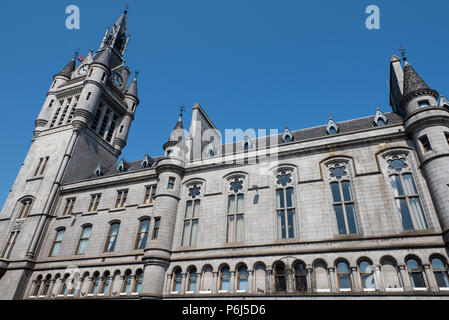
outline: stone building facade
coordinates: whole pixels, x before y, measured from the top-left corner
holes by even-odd
[[[393,112],[384,114],[378,109],[373,116],[337,123],[330,119],[327,125],[258,137],[250,132],[242,132],[236,142],[223,142],[223,137],[200,105],[194,104],[189,131],[184,130],[182,113],[164,146],[164,154],[131,162],[119,159],[138,105],[137,79],[128,82],[130,71],[123,59],[128,41],[125,11],[111,29],[107,29],[99,50],[90,54],[77,66],[75,57],[55,76],[35,125],[33,142],[0,215],[0,299],[179,299],[186,298],[213,299],[293,298],[298,299],[343,298],[448,298],[449,188],[449,102],[426,84],[405,58],[392,57],[390,63],[390,102]]]

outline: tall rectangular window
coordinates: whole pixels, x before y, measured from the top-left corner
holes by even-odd
[[[227,221],[227,237],[226,242],[242,242],[244,239],[243,234],[244,236],[244,194],[239,194],[237,195],[230,195],[228,198]]]
[[[152,236],[152,240],[153,240],[158,238],[158,236],[160,225],[161,218],[160,217],[156,217],[155,219],[154,217],[153,231]]]
[[[66,229],[62,229],[57,231],[54,241],[51,248],[49,256],[52,257],[58,256],[57,255],[58,253],[61,245],[65,230]]]
[[[182,242],[182,246],[193,246],[196,244],[197,234],[198,222],[199,218],[200,200],[190,200],[187,201],[185,214],[184,223]]]
[[[276,190],[277,213],[278,229],[278,237],[282,239],[293,238],[295,237],[295,227],[294,229],[295,221],[295,210],[293,202],[293,198],[294,190],[290,187],[291,188],[279,189]]]
[[[145,219],[141,221],[140,222],[138,232],[136,238],[134,249],[145,249],[147,241],[149,230],[150,221],[149,219]]]
[[[78,244],[76,252],[76,254],[84,254],[89,240],[92,228],[91,226],[87,226],[83,228],[81,234]]]
[[[101,198],[101,194],[95,194],[91,195],[91,198],[88,209],[88,212],[96,212]]]
[[[357,234],[358,232],[357,224],[354,205],[351,189],[349,181],[345,181],[341,182],[331,182],[331,188],[333,199],[333,206],[337,221],[338,229],[340,235],[351,234]]]
[[[4,249],[1,257],[5,259],[9,259],[10,256],[15,244],[20,231],[13,231],[15,232],[11,232]]]
[[[157,188],[156,185],[151,185],[153,186],[147,186],[145,192],[144,200],[144,204],[151,203],[153,203],[154,197],[156,193]]]
[[[169,177],[168,185],[168,189],[174,189],[175,179],[174,177]]]
[[[412,173],[406,173],[404,174],[396,174],[390,176],[390,182],[392,187],[395,200],[404,230],[427,229],[428,225],[424,215],[424,213],[414,179]]]
[[[115,204],[115,208],[125,207],[124,206],[125,204],[127,199],[128,191],[129,190],[119,190],[117,196],[116,202]]]
[[[108,236],[106,241],[104,251],[107,252],[112,252],[115,250],[116,242],[119,230],[120,224],[121,223],[115,223],[110,225]]]
[[[423,150],[425,153],[432,150],[432,148],[429,140],[427,136],[425,135],[419,138],[420,143],[421,142],[423,149]]]
[[[39,159],[39,162],[34,174],[34,176],[40,175],[44,175],[43,174],[46,168],[49,159],[48,155],[47,157],[43,157]]]
[[[66,199],[66,203],[62,214],[63,216],[70,215],[72,213],[74,205],[76,198],[68,198],[70,199]]]
[[[27,218],[25,217],[27,217],[31,207],[32,201],[32,199],[25,199],[20,202],[20,211],[17,217],[17,219]]]

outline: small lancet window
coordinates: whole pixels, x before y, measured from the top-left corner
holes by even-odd
[[[283,134],[281,138],[284,143],[286,143],[290,142],[294,140],[294,138],[291,132],[288,128],[289,127],[286,127]]]
[[[101,164],[99,164],[96,168],[94,172],[94,176],[97,176],[98,177],[103,175]]]
[[[326,132],[330,135],[339,133],[339,128],[337,124],[330,118],[328,124],[326,128]]]
[[[379,108],[377,108],[376,113],[373,120],[375,126],[383,126],[387,124],[388,122],[388,120],[386,116],[381,112]]]
[[[117,167],[117,171],[119,172],[123,172],[127,171],[127,167],[125,161],[122,159],[119,163]]]

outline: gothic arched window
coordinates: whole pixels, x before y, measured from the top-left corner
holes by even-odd
[[[221,267],[219,277],[220,277],[219,290],[224,291],[228,291],[230,288],[230,270],[229,266],[226,265]]]
[[[449,288],[449,283],[448,270],[446,265],[442,259],[438,258],[433,258],[431,261],[432,268],[439,288]]]
[[[194,291],[196,290],[197,280],[197,270],[195,267],[191,267],[188,273],[187,290],[188,291]]]
[[[345,262],[340,262],[338,263],[337,264],[337,274],[338,282],[340,290],[346,290],[351,289],[351,285],[350,272],[348,264]]]
[[[248,289],[248,271],[246,266],[245,265],[241,265],[237,270],[237,290],[242,290],[247,291]]]
[[[409,259],[408,259],[406,263],[408,272],[409,274],[410,281],[414,289],[419,288],[424,288],[426,287],[423,276],[422,271],[422,269],[421,264],[415,259],[411,258]]]
[[[181,290],[182,278],[182,272],[180,268],[178,266],[173,273],[173,284],[172,291],[174,292],[178,292]]]
[[[307,290],[307,272],[305,264],[302,262],[296,262],[293,266],[295,278],[295,290],[298,292],[306,292]]]
[[[285,292],[286,290],[286,275],[285,264],[282,262],[277,262],[274,266],[274,272],[275,288],[277,292]]]
[[[244,181],[243,178],[234,178],[236,179],[231,179],[228,198],[227,217],[227,227],[226,242],[242,242],[244,239],[244,200],[243,185]]]
[[[277,175],[277,182],[278,186],[276,190],[276,206],[277,214],[278,236],[280,239],[295,238],[295,218],[294,193],[294,189],[292,185],[292,170],[280,170]]]
[[[373,270],[371,265],[368,261],[364,260],[359,263],[359,270],[362,287],[362,289],[373,289],[375,288],[374,283],[374,275]]]

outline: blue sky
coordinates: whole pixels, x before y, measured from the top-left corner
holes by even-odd
[[[2,36],[0,92],[1,102],[0,150],[2,150],[0,177],[0,204],[4,202],[30,146],[34,124],[52,79],[72,57],[76,48],[85,56],[90,48],[97,50],[106,27],[111,26],[129,2],[128,29],[132,36],[125,56],[132,71],[139,70],[139,93],[141,102],[122,157],[128,160],[141,159],[146,152],[153,156],[159,155],[177,119],[179,105],[184,104],[187,108],[185,124],[188,128],[193,102],[200,103],[220,130],[228,128],[277,128],[281,131],[287,121],[291,130],[326,124],[330,113],[336,122],[372,115],[378,104],[384,112],[390,111],[388,100],[389,58],[403,44],[407,49],[408,59],[430,86],[449,96],[448,82],[449,66],[447,62],[449,21],[449,2],[440,0],[416,1],[376,1],[348,0],[342,1],[238,0],[98,1],[60,1],[7,1],[3,3],[0,24]],[[65,29],[66,7],[72,4],[78,5],[81,12],[81,27],[78,31]],[[367,30],[365,9],[370,4],[378,5],[381,15],[380,30]]]

